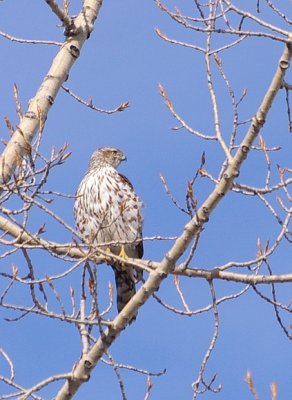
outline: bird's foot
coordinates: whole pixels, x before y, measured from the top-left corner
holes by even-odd
[[[120,257],[125,260],[128,258],[128,257],[125,251],[124,245],[121,245],[121,249],[119,254],[119,258]],[[122,263],[120,264],[122,268],[122,270],[125,270],[126,268],[126,266],[124,262],[120,262]]]

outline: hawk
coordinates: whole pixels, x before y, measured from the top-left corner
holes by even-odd
[[[123,257],[139,258],[143,256],[141,201],[136,194],[132,185],[128,179],[116,169],[122,161],[126,160],[125,155],[118,149],[110,147],[104,147],[96,150],[92,155],[87,172],[80,184],[76,194],[76,200],[74,206],[74,213],[78,232],[85,243],[91,246],[97,246],[116,255]],[[135,283],[143,278],[142,271],[121,262],[113,262],[112,266],[115,276],[117,295],[117,308],[119,313],[136,292]]]

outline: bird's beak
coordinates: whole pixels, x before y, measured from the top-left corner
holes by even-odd
[[[124,154],[121,160],[122,161],[127,161],[127,158]]]

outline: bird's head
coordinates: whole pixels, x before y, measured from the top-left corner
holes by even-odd
[[[89,169],[97,167],[107,166],[111,166],[115,169],[123,160],[124,162],[127,158],[126,157],[121,150],[111,147],[101,147],[103,148],[98,148],[92,155],[90,162]]]

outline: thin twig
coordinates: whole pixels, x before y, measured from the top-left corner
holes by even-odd
[[[88,102],[82,99],[82,98],[75,94],[72,90],[67,87],[63,85],[62,84],[62,89],[78,102],[95,111],[102,113],[108,114],[110,115],[117,112],[121,112],[128,108],[129,106],[129,102],[124,102],[122,103],[114,109],[111,110],[105,109],[100,108],[94,105],[91,98]]]
[[[206,383],[204,376],[207,364],[215,347],[216,342],[218,338],[219,332],[219,314],[218,312],[216,296],[212,280],[207,283],[209,283],[212,299],[212,305],[214,317],[214,327],[213,336],[209,346],[205,354],[202,362],[200,368],[199,374],[197,379],[192,385],[194,392],[193,399],[196,399],[198,395],[207,392],[205,391],[210,391],[214,393],[218,393],[221,389],[221,384],[217,388],[213,388],[212,386],[216,378],[216,374],[212,377],[209,383]],[[201,390],[200,387],[202,384],[203,388]]]
[[[43,40],[29,39],[17,38],[11,35],[4,32],[0,31],[0,36],[1,36],[13,42],[28,44],[35,44],[40,45],[38,44],[45,45],[49,45],[62,46],[63,43],[62,42]]]

